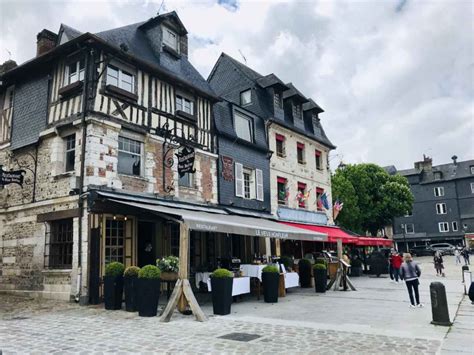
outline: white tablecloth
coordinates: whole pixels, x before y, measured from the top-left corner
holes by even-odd
[[[240,269],[242,272],[243,276],[251,277],[255,277],[262,281],[262,269],[268,265],[261,264],[263,265],[241,264]]]
[[[199,289],[199,284],[201,281],[205,283],[207,283],[207,282],[209,278],[211,273],[209,272],[197,272],[195,275],[195,280],[196,288]]]
[[[233,278],[233,283],[232,296],[236,296],[238,295],[250,293],[250,278],[248,277],[239,277],[237,278]],[[211,286],[211,282],[210,277],[207,281],[208,289],[210,291],[212,291]]]
[[[298,287],[299,285],[299,277],[298,273],[294,272],[288,272],[284,274],[285,280],[285,286],[286,290],[287,288]]]

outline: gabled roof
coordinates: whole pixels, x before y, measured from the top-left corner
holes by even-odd
[[[59,45],[80,36],[83,33],[71,27],[64,24],[60,24],[60,29],[58,33],[58,39],[56,45]],[[65,37],[63,41],[63,36],[65,36]]]
[[[308,102],[304,103],[303,106],[303,111],[315,110],[316,111],[319,113],[324,112],[324,110],[317,104],[311,99],[308,99]]]
[[[167,13],[156,16],[143,23],[140,27],[140,29],[147,29],[155,26],[156,25],[161,23],[166,20],[169,20],[175,23],[179,30],[179,34],[181,35],[185,35],[188,33],[184,25],[177,14],[175,10],[171,12]]]
[[[284,82],[279,79],[276,75],[272,73],[262,77],[256,80],[257,84],[258,84],[263,88],[272,87],[276,87],[280,89],[281,90],[287,90],[288,86],[284,84]]]
[[[301,103],[305,102],[309,101],[308,100],[300,91],[296,89],[292,83],[287,83],[289,84],[285,84],[290,88],[283,93],[283,99],[286,99],[293,98],[301,102]]]

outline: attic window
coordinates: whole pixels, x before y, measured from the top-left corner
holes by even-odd
[[[177,52],[179,52],[178,45],[178,37],[177,33],[166,27],[163,27],[163,43]]]
[[[435,172],[434,175],[434,180],[441,180],[442,176],[442,173],[440,172]]]
[[[301,110],[301,105],[297,104],[294,104],[293,107],[293,117],[300,120],[302,119]]]
[[[242,92],[241,91],[240,98],[241,104],[242,106],[246,105],[251,104],[251,91],[250,89]]]

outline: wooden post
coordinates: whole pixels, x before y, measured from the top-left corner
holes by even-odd
[[[178,275],[179,279],[176,284],[170,299],[169,300],[167,305],[160,318],[160,322],[169,322],[176,307],[176,305],[181,312],[186,310],[188,303],[195,317],[199,321],[206,321],[207,319],[196,300],[193,293],[188,279],[189,273],[189,227],[184,222],[180,222],[180,239],[179,260],[179,270]]]

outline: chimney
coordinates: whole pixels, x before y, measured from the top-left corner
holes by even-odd
[[[457,160],[459,158],[455,155],[454,155],[450,158],[453,160],[453,164],[456,166],[457,164]]]
[[[429,157],[424,154],[423,155],[423,161],[415,162],[414,165],[415,169],[423,170],[427,171],[431,171],[432,169],[432,158]]]
[[[58,35],[46,29],[44,29],[39,33],[37,35],[37,53],[36,55],[37,57],[53,49],[56,45],[56,43]]]

